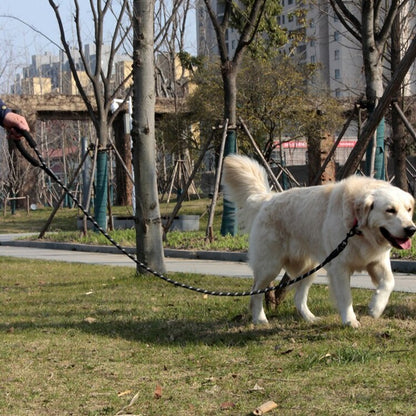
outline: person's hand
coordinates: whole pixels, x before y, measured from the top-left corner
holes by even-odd
[[[3,126],[8,132],[8,136],[16,140],[20,139],[21,135],[16,129],[24,130],[29,131],[30,129],[26,119],[22,116],[12,112],[10,112],[5,115],[3,122]]]

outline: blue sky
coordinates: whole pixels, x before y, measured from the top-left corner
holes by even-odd
[[[21,20],[32,26],[47,37],[60,44],[59,32],[56,19],[53,11],[47,0],[0,0],[0,41],[2,45],[0,49],[0,67],[4,61],[9,62],[15,66],[15,70],[30,63],[31,56],[35,54],[42,54],[46,52],[58,53],[58,48],[49,40],[17,19]],[[69,32],[71,32],[71,26],[72,16],[74,8],[72,0],[55,0],[60,6],[61,14]],[[192,53],[196,53],[195,25],[196,26],[194,13],[188,19],[188,45],[187,49]],[[92,29],[91,21],[85,13],[82,28],[87,35]],[[89,2],[84,0],[80,1],[81,9],[89,9]],[[67,38],[71,39],[71,33],[69,33]],[[2,78],[7,75],[3,71]],[[14,16],[15,18],[7,17],[5,16]],[[86,38],[84,43],[88,43]]]
[[[0,2],[0,38],[3,44],[1,50],[3,54],[5,47],[12,46],[16,57],[21,57],[27,54],[29,56],[35,53],[41,53],[45,51],[53,51],[57,49],[49,41],[19,21],[8,17],[3,17],[10,15],[22,20],[33,26],[46,35],[59,42],[57,26],[52,10],[47,0],[4,0]]]

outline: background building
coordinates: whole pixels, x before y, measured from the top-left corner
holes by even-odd
[[[31,64],[23,68],[22,73],[16,75],[10,93],[15,94],[40,95],[51,93],[57,93],[69,95],[76,95],[78,92],[66,55],[62,52],[58,55],[54,55],[46,51],[43,55],[33,55]],[[117,55],[111,72],[114,79],[114,84],[118,85],[122,76],[127,76],[127,71],[132,69],[132,59],[127,55]],[[77,70],[81,83],[88,91],[89,80],[79,53],[75,48],[71,52],[74,59]],[[87,64],[90,68],[94,68],[96,60],[95,45],[86,45],[84,52]],[[103,68],[106,72],[109,62],[110,51],[111,45],[103,45]]]
[[[315,82],[330,90],[332,95],[338,98],[345,98],[358,97],[365,89],[365,84],[361,46],[343,26],[332,10],[328,0],[309,1],[289,0],[281,0],[282,8],[281,14],[276,17],[279,25],[288,32],[289,36],[295,33],[304,33],[305,41],[294,45],[289,43],[282,49],[283,53],[296,55],[297,58],[306,63],[320,64]],[[197,35],[198,55],[207,56],[214,56],[219,54],[214,29],[203,1],[199,0],[196,14],[197,22]],[[410,17],[405,21],[402,31],[404,50],[415,29],[416,17]],[[416,93],[416,64],[407,75],[405,91],[408,96]],[[230,55],[234,53],[237,43],[238,34],[235,29],[229,28],[226,34],[227,47]],[[224,0],[211,0],[211,6],[219,18],[223,16],[225,4]],[[402,16],[412,16],[410,9],[415,6],[409,2],[403,12]],[[305,19],[297,17],[305,15]]]

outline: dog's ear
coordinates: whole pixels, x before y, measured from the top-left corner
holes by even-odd
[[[374,200],[373,195],[363,195],[355,198],[350,196],[350,198],[344,198],[343,215],[344,223],[347,229],[351,229],[353,226],[357,225],[360,227],[367,225],[368,219],[369,214],[373,208],[374,204]]]
[[[370,213],[374,206],[374,199],[373,195],[367,195],[366,197],[360,198],[355,201],[354,210],[356,219],[358,223],[358,227],[361,227],[367,225],[369,213]]]

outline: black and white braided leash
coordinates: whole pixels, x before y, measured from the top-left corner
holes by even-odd
[[[36,154],[38,160],[33,157],[25,148],[22,141],[15,141],[17,147],[21,153],[32,165],[41,169],[50,177],[69,195],[76,205],[83,213],[86,217],[105,237],[113,245],[122,253],[128,257],[133,261],[143,270],[174,286],[206,295],[228,297],[239,297],[256,295],[278,290],[282,290],[303,280],[315,273],[321,269],[340,254],[346,247],[350,238],[360,233],[356,224],[349,230],[346,236],[340,243],[328,256],[324,261],[309,271],[289,281],[282,281],[276,286],[270,286],[266,288],[255,290],[241,292],[219,291],[213,291],[196,287],[176,281],[150,268],[145,264],[141,262],[118,243],[106,232],[84,208],[77,198],[46,164],[37,148],[37,145],[28,131],[20,131],[22,135]]]

